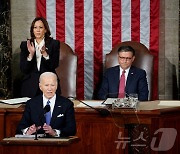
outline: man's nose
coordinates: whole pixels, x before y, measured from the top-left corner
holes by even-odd
[[[50,90],[53,88],[50,86],[49,85],[47,89]]]

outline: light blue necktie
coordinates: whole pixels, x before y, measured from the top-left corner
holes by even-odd
[[[51,110],[45,114],[46,120],[46,124],[49,125],[50,125],[51,117]],[[48,99],[47,104],[48,105],[50,106],[50,101]]]

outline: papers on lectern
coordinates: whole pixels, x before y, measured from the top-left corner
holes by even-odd
[[[114,102],[119,99],[117,98],[107,98],[103,103],[103,104],[108,105],[112,105],[113,103]]]
[[[15,137],[18,138],[35,138],[35,135],[28,135],[16,134]],[[44,137],[44,134],[37,134],[38,139],[40,137]]]
[[[26,101],[27,101],[31,98],[27,97],[23,97],[21,98],[17,98],[4,100],[0,100],[0,103],[9,104],[10,105],[14,105],[26,103]]]

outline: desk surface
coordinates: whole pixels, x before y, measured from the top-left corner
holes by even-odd
[[[149,101],[139,102],[137,109],[137,111],[146,110],[156,110],[176,108],[180,108],[180,101],[178,100],[156,100],[154,101]],[[85,103],[94,107],[102,107],[104,106],[99,106],[100,102],[103,102],[103,100],[83,100],[84,103],[85,101]],[[0,103],[0,109],[12,109],[10,108],[14,109],[18,108],[22,106],[22,104],[14,105],[7,105],[9,104]],[[88,108],[90,107],[86,106],[77,100],[74,100],[73,103],[74,103],[74,107],[77,108]],[[97,102],[97,106],[96,104]]]
[[[138,115],[156,115],[167,114],[180,111],[180,101],[165,100],[163,101],[158,100],[156,101],[151,101],[143,102],[139,102],[138,108],[136,109],[123,109],[123,108],[115,110],[108,109],[111,113],[115,113],[127,115],[133,114]],[[7,108],[1,108],[1,102],[0,105],[0,114],[7,113],[14,113],[14,114],[18,113],[22,114],[22,113],[24,110],[25,104],[19,105],[21,106],[12,105],[8,105]],[[83,114],[90,115],[95,113],[97,112],[93,109],[87,106],[84,106],[80,107],[81,105],[79,107],[80,102],[78,101],[73,101],[74,103],[75,110],[76,114]],[[86,101],[83,102],[90,104],[92,103],[94,105],[96,101],[98,105],[100,101],[94,100],[90,100]],[[105,106],[92,106],[95,108],[108,108]]]
[[[180,100],[157,100],[153,101],[147,101],[139,102],[138,104],[138,108],[136,109],[141,110],[153,110],[160,109],[169,108],[180,107]],[[100,105],[103,101],[104,100],[81,100],[85,103],[94,107],[98,107],[98,106],[102,107],[104,106]],[[74,102],[74,106],[77,107],[87,107],[77,100],[74,100],[76,101],[72,101]]]
[[[0,104],[0,108],[17,108],[21,106],[21,104],[16,105],[12,105],[1,103]]]

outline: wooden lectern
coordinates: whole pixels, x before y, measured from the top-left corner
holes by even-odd
[[[73,153],[74,150],[79,148],[76,147],[79,140],[80,140],[78,137],[74,136],[73,137],[61,138],[38,138],[38,140],[34,140],[34,138],[15,138],[17,137],[4,138],[1,142],[2,150],[2,154],[7,154],[11,153],[16,154],[38,154],[42,153],[45,154],[49,154],[68,153]]]

